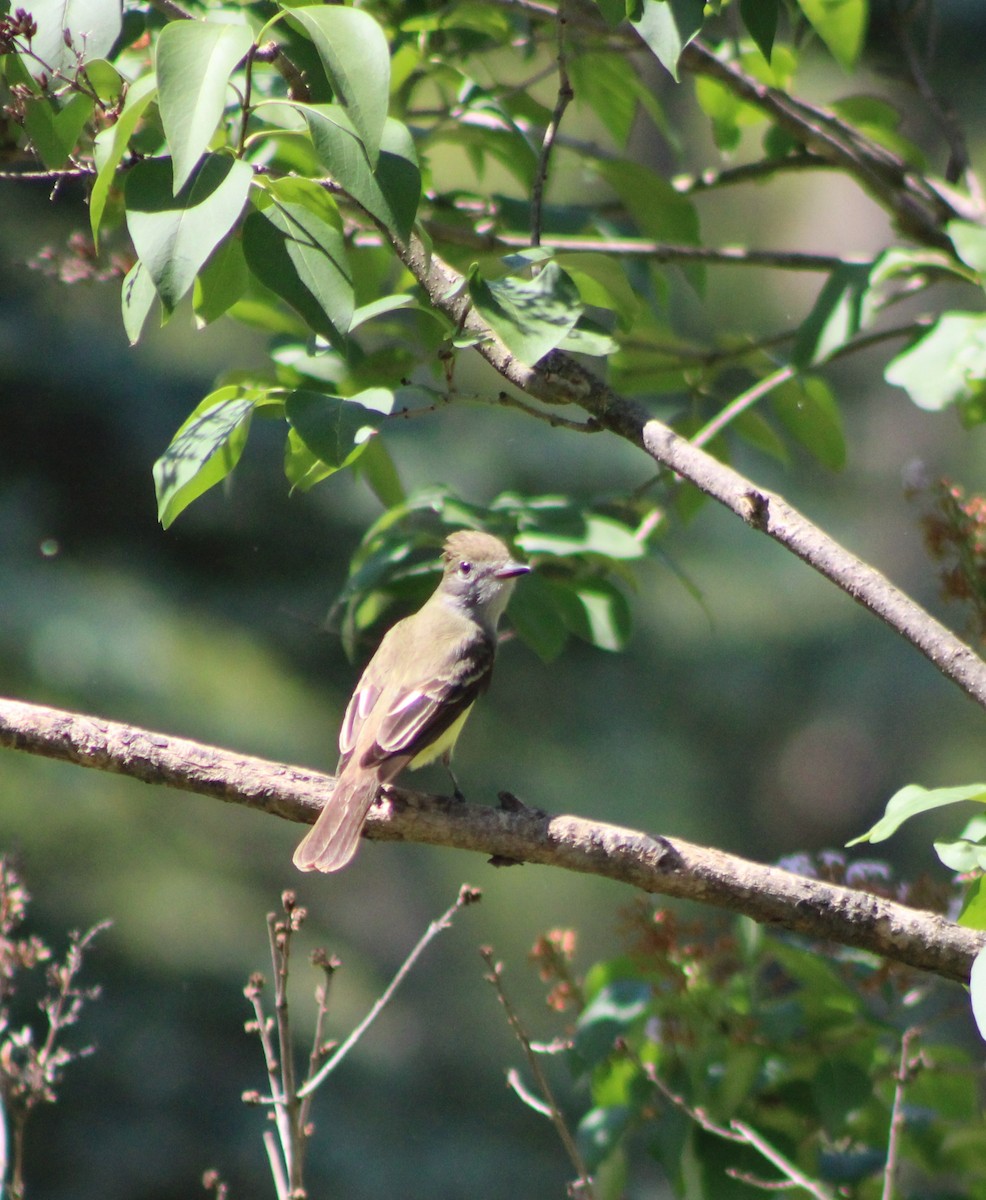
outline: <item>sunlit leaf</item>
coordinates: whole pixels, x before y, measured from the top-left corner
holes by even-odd
[[[682,52],[703,26],[705,7],[704,0],[642,0],[639,15],[631,16],[631,21],[645,43],[674,78],[678,80],[678,63]]]
[[[855,66],[863,46],[869,18],[868,0],[796,0],[805,16],[836,60],[847,72]]]
[[[341,187],[373,216],[403,239],[409,235],[420,197],[421,180],[412,138],[406,127],[393,119],[388,119],[382,131],[379,156],[375,168],[371,168],[361,142],[344,109],[337,105],[305,105],[302,110],[308,122],[313,143],[320,161]]]
[[[946,312],[929,332],[889,363],[884,376],[887,382],[904,388],[917,407],[933,411],[979,399],[986,393],[986,315],[978,313]]]
[[[119,37],[122,23],[120,0],[32,0],[22,6],[30,12],[39,27],[32,41],[33,56],[23,55],[24,63],[35,76],[56,71],[73,78],[81,56],[83,62],[106,57]]]
[[[286,9],[313,41],[334,92],[345,109],[362,144],[371,169],[377,167],[390,95],[390,57],[388,43],[381,27],[369,14],[359,9],[340,5],[313,5]]]
[[[982,1038],[986,1041],[986,946],[975,955],[970,974],[970,996],[973,1014],[978,1029]]]
[[[207,147],[218,125],[225,106],[229,76],[236,65],[247,53],[254,39],[247,26],[195,20],[169,22],[158,36],[155,58],[161,117],[173,161],[175,194],[181,189]]]
[[[94,241],[98,247],[99,231],[110,190],[115,178],[116,170],[147,107],[156,95],[156,79],[152,73],[140,77],[129,87],[123,109],[115,122],[96,136],[94,144],[94,157],[97,173],[89,200],[90,220]]]
[[[897,792],[888,802],[883,817],[867,832],[846,843],[851,846],[867,841],[873,843],[885,840],[895,833],[904,822],[923,813],[969,800],[986,805],[986,785],[974,784],[959,787],[932,789],[926,789],[918,785],[908,785]]]
[[[137,344],[150,310],[157,298],[157,293],[149,272],[138,258],[123,280],[121,300],[122,315],[125,331],[131,344]]]
[[[128,174],[126,185],[127,223],[137,253],[147,269],[166,308],[172,309],[191,287],[195,277],[216,246],[237,221],[245,205],[253,174],[249,164],[224,155],[208,155],[178,194],[173,196],[171,184],[172,170],[170,159],[151,159],[138,163]]]
[[[214,251],[196,278],[193,290],[193,308],[197,324],[201,327],[219,318],[243,296],[248,283],[248,273],[241,241],[236,236],[225,238]]]
[[[178,430],[168,448],[155,464],[154,474],[159,520],[166,529],[190,503],[228,475],[239,460],[246,442],[256,397],[245,395],[241,387],[229,386],[220,389],[205,398]]]

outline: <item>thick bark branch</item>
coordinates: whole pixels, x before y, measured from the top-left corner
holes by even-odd
[[[499,862],[528,862],[606,877],[650,893],[694,900],[733,911],[804,935],[862,948],[897,962],[954,980],[967,981],[973,957],[986,941],[986,935],[962,928],[935,914],[923,912],[866,893],[812,879],[686,842],[565,815],[551,815],[523,807],[495,809],[451,802],[443,798],[393,790],[371,809],[366,832],[370,839],[412,841],[477,851]],[[298,822],[311,822],[333,788],[333,778],[309,770],[250,757],[97,718],[10,700],[0,700],[0,745],[236,803]]]

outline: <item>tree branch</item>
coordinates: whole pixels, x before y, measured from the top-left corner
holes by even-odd
[[[515,804],[497,809],[449,802],[444,798],[392,789],[372,808],[365,832],[370,839],[420,842],[476,851],[500,863],[530,862],[608,878],[651,893],[693,900],[735,912],[808,936],[850,945],[953,980],[967,982],[973,958],[986,941],[986,935],[959,926],[936,914],[918,911],[871,894],[815,880],[686,842],[567,815],[551,815]],[[263,760],[97,718],[10,700],[0,700],[0,745],[234,803],[298,822],[312,822],[334,786],[332,777],[298,767]]]
[[[476,349],[507,382],[548,405],[578,405],[605,428],[645,450],[655,462],[676,473],[731,510],[747,524],[776,540],[876,615],[920,651],[946,676],[986,709],[986,664],[973,650],[879,572],[839,544],[776,493],[768,492],[675,433],[670,427],[652,418],[643,405],[621,396],[572,357],[558,350],[548,354],[535,368],[522,364],[494,335],[471,306],[460,276],[414,236],[406,243],[392,238],[396,251],[427,294],[432,304],[464,331],[482,338]]]

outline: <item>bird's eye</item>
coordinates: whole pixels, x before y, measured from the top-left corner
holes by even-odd
[[[463,578],[468,578],[472,571],[473,567],[472,563],[468,561],[463,561],[459,563],[458,572]]]

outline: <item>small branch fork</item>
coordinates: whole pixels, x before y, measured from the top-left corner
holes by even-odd
[[[508,1071],[508,1083],[524,1103],[551,1121],[576,1172],[576,1179],[569,1189],[569,1195],[584,1200],[594,1200],[593,1183],[574,1137],[562,1112],[531,1041],[504,988],[502,963],[496,961],[492,947],[486,946],[479,950],[488,970],[485,977],[494,989],[511,1029],[521,1046],[536,1082],[542,1100],[527,1090],[516,1071]]]
[[[275,1129],[265,1131],[263,1139],[278,1200],[304,1200],[304,1156],[314,1128],[309,1119],[313,1095],[383,1011],[431,941],[443,930],[449,928],[457,911],[480,900],[480,890],[463,884],[455,901],[443,915],[431,923],[380,997],[350,1035],[335,1049],[324,1041],[329,989],[340,960],[319,949],[312,956],[312,964],[323,971],[324,978],[316,990],[316,1026],[304,1085],[297,1085],[287,993],[292,938],[301,928],[307,915],[290,889],[282,894],[282,913],[268,913],[267,921],[274,986],[274,1017],[268,1016],[263,1005],[264,978],[258,973],[251,976],[244,992],[253,1009],[253,1019],[247,1023],[247,1031],[256,1033],[261,1043],[268,1076],[270,1094],[246,1093],[243,1098],[247,1104],[270,1106]]]
[[[986,936],[932,913],[921,912],[871,894],[809,878],[684,841],[565,815],[551,815],[516,803],[513,811],[473,805],[448,806],[446,799],[392,789],[370,811],[366,832],[370,839],[414,841],[476,851],[492,859],[541,864],[612,879],[647,892],[695,900],[816,938],[853,946],[949,979],[967,983],[973,958],[986,942]],[[0,700],[0,745],[238,804],[295,822],[313,822],[335,784],[329,776],[95,718],[9,700]],[[660,812],[660,795],[654,796],[654,812]]]

